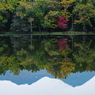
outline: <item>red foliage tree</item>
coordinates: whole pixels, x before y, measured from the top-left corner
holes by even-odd
[[[68,45],[67,42],[67,38],[62,38],[64,39],[59,39],[61,40],[57,41],[58,45],[58,49],[61,50],[65,50]]]
[[[58,17],[57,20],[57,26],[61,27],[59,28],[63,28],[66,29],[67,27],[67,22],[69,21],[64,19],[67,17]]]

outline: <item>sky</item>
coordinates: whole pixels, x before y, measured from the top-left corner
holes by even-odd
[[[46,76],[47,77],[44,77],[42,78],[30,85],[26,84],[20,85],[18,85],[9,81],[7,81],[1,80],[0,83],[0,95],[95,95],[95,76],[88,81],[82,85],[80,86],[72,87],[71,85],[67,84],[62,81],[58,79],[50,78]]]

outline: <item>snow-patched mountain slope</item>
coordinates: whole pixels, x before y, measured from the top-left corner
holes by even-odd
[[[84,84],[80,86],[74,87],[71,86],[65,83],[58,79],[54,79],[47,77],[45,77],[30,85],[24,84],[26,85],[17,85],[9,81],[0,81],[0,95],[95,95],[95,75],[94,77]]]

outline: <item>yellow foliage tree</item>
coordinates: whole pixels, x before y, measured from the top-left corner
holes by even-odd
[[[71,13],[67,10],[69,6],[70,8],[72,6],[72,2],[73,3],[77,0],[60,0],[62,1],[58,2],[60,6],[61,6],[63,10],[61,10],[59,14],[61,15],[59,16],[65,16],[67,20],[68,19],[71,17]]]
[[[47,67],[47,71],[52,74],[52,75],[61,79],[63,79],[67,77],[71,72],[75,70],[75,65],[72,61],[72,60],[68,58],[64,58],[63,60],[60,60],[60,62],[57,61],[58,59],[55,61],[53,61],[53,58],[52,61],[53,62],[56,62],[52,64]]]
[[[73,3],[77,0],[61,0],[59,3],[60,5],[66,9],[72,5],[72,3]]]

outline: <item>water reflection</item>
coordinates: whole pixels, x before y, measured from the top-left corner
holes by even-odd
[[[24,71],[20,71],[19,75],[15,75],[12,73],[9,72],[11,71],[7,71],[5,75],[1,75],[0,78],[0,80],[8,80],[14,83],[19,85],[26,84],[30,85],[35,82],[36,82],[40,79],[47,76],[51,78],[55,78],[50,74],[46,72],[48,71],[44,70],[39,70],[41,71],[31,73],[31,71],[23,70]]]
[[[40,70],[46,69],[48,73],[49,73],[58,78],[62,78],[63,79],[67,77],[70,73],[82,72],[87,71],[94,71],[95,69],[95,51],[94,47],[95,47],[94,43],[95,39],[95,36],[88,36],[90,35],[82,36],[73,36],[69,35],[71,36],[19,36],[21,37],[17,36],[13,37],[12,36],[6,37],[0,37],[0,74],[5,74],[7,70],[8,71],[12,72],[14,75],[18,75],[19,74],[21,70],[27,70],[32,72],[36,72]]]
[[[43,78],[36,82],[31,85],[26,85],[28,84],[22,85],[17,85],[11,82],[7,81],[0,81],[0,90],[1,88],[0,94],[3,95],[32,95],[30,94],[35,95],[94,95],[95,93],[95,87],[94,89],[95,85],[95,77],[94,77],[84,84],[80,86],[74,87],[71,86],[65,83],[58,79],[53,79],[46,77]]]
[[[86,94],[84,91],[90,87],[89,85],[94,86],[92,85],[91,85],[95,79],[94,74],[95,76],[95,43],[94,45],[95,40],[95,36],[87,35],[81,36],[72,36],[74,35],[66,36],[68,35],[62,36],[54,36],[50,35],[42,36],[22,35],[17,35],[13,36],[4,36],[0,37],[0,80],[9,80],[15,83],[12,83],[8,81],[0,81],[0,85],[1,89],[8,89],[9,86],[14,88],[12,92],[3,92],[5,91],[0,92],[0,94],[5,95],[22,95],[22,93],[26,87],[29,88],[25,93],[24,91],[23,95],[27,95],[26,92],[29,95],[33,94],[34,95],[39,95],[37,94],[38,93],[34,94],[36,90],[37,92],[37,89],[40,94],[41,95],[63,95],[63,94],[67,95],[71,95],[70,93],[72,93],[72,95],[81,95],[95,95],[92,93],[95,93],[93,89],[90,89],[91,93],[89,94],[89,90],[87,90]],[[38,88],[45,88],[44,92],[41,92],[44,90],[38,90]],[[52,78],[58,78],[62,80],[55,79],[52,81],[51,77]],[[34,83],[35,81],[36,87],[31,84]],[[54,89],[59,89],[58,92],[54,92],[57,91]],[[76,91],[80,91],[80,93],[74,92]],[[17,86],[16,84],[22,85],[21,86]],[[53,87],[48,85],[51,85],[52,83]],[[19,90],[18,88],[24,88]],[[67,90],[63,91],[63,88],[65,89]],[[92,79],[90,82],[88,80]],[[30,85],[25,85],[26,83]],[[32,89],[31,93],[30,90],[29,89]],[[51,84],[46,84],[46,83],[50,83]],[[59,85],[57,84],[62,84],[63,85]],[[79,86],[80,87],[75,87],[75,86]],[[53,88],[56,87],[58,88]]]
[[[14,74],[9,72],[8,70],[5,75],[1,75],[0,78],[0,80],[7,80],[12,82],[18,85],[22,85],[26,84],[30,85],[35,82],[39,81],[40,79],[45,77],[54,78],[51,74],[47,73],[47,71],[45,70],[41,70],[37,72],[31,73],[31,71],[23,70],[22,72],[21,70],[19,75],[14,75]],[[60,79],[67,84],[73,86],[71,87],[80,86],[82,85],[88,81],[92,78],[93,78],[95,74],[94,70],[93,72],[84,72],[80,73],[80,72],[75,73],[71,73],[66,79]]]

